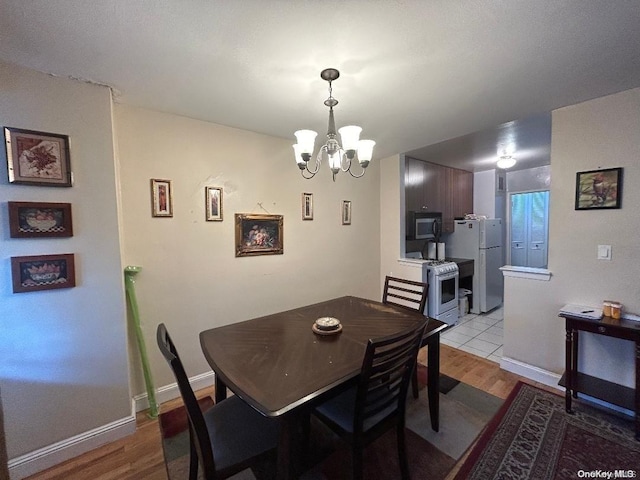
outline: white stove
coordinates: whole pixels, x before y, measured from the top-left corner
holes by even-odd
[[[434,272],[439,274],[444,273],[457,272],[458,268],[457,263],[445,260],[423,260],[424,264],[429,270],[433,270]]]
[[[422,281],[428,283],[429,287],[428,296],[428,306],[426,314],[431,317],[452,325],[458,322],[458,296],[459,276],[458,265],[454,262],[444,260],[422,259],[417,258],[416,261],[422,263]]]

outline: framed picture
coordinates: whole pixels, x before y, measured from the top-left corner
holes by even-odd
[[[302,220],[313,220],[313,193],[302,193]]]
[[[11,257],[13,288],[13,293],[19,293],[44,290],[75,287],[75,267],[73,254],[59,254],[57,255],[47,255],[33,256]]]
[[[262,255],[266,255],[283,254],[283,215],[253,214],[235,214],[235,225],[236,257]]]
[[[207,186],[205,189],[206,213],[206,221],[223,221],[222,204],[223,197],[222,199],[223,192],[222,188],[216,187],[211,187]]]
[[[65,203],[23,202],[8,202],[10,233],[10,237],[15,238],[50,237],[69,237],[73,236],[71,208],[71,204]]]
[[[346,200],[342,202],[342,225],[350,225],[351,223],[351,201],[346,201]]]
[[[577,172],[576,177],[575,210],[608,209],[618,209],[621,207],[622,185],[622,168],[605,169]]]
[[[4,129],[9,183],[46,186],[71,187],[73,182],[70,168],[69,137],[64,135],[6,127]]]
[[[170,180],[151,179],[152,209],[152,217],[173,217],[171,182]]]

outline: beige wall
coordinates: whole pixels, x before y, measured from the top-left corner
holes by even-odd
[[[341,172],[334,183],[326,164],[313,180],[302,179],[293,159],[292,139],[275,138],[186,118],[116,104],[115,117],[122,189],[124,256],[125,264],[142,266],[143,270],[135,279],[143,326],[156,386],[162,387],[175,382],[156,346],[155,330],[158,323],[164,322],[173,336],[190,376],[210,371],[199,347],[198,333],[202,330],[342,295],[355,295],[378,299],[380,294],[378,278],[380,274],[379,178],[380,162],[374,160],[363,178],[355,179]],[[284,255],[236,258],[234,248],[234,213],[267,213],[284,215]],[[150,178],[170,179],[173,183],[174,218],[152,218],[150,210]],[[204,189],[206,185],[223,187],[223,222],[205,222]],[[301,195],[304,191],[313,193],[314,221],[301,221]],[[352,225],[341,226],[341,206],[343,199],[352,201]],[[134,394],[144,391],[138,364],[134,361]]]
[[[0,269],[0,379],[9,459],[11,459],[128,417],[132,423],[127,360],[125,303],[118,231],[110,91],[106,88],[50,76],[0,62],[0,125],[70,135],[71,167],[76,181],[72,188],[62,188],[8,184],[4,147],[0,148],[0,222],[2,231]],[[72,204],[74,236],[70,238],[13,239],[8,236],[7,201],[67,202]],[[12,294],[10,256],[75,253],[76,288]]]
[[[564,323],[556,314],[563,304],[572,303],[599,306],[604,299],[618,299],[632,312],[640,313],[640,291],[638,285],[640,274],[640,243],[636,237],[640,227],[640,190],[634,187],[640,183],[640,88],[553,111],[552,122],[549,265],[552,276],[549,282],[512,278],[505,278],[505,356],[549,372],[560,373],[564,370]],[[581,369],[622,384],[633,385],[634,366],[633,345],[629,342],[585,334],[581,347]],[[576,172],[601,168],[624,167],[624,186],[621,209],[581,211],[574,210]],[[612,261],[596,260],[596,251],[599,244],[612,245]]]

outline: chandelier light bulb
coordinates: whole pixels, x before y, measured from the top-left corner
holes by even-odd
[[[359,138],[362,128],[358,126],[344,126],[338,130],[342,141],[342,145],[343,149],[347,152],[352,152],[351,159],[355,154],[358,149]]]
[[[372,140],[360,140],[358,144],[358,158],[361,165],[364,169],[368,165],[372,158],[373,149],[376,142]]]
[[[314,148],[315,144],[315,139],[317,135],[317,132],[310,130],[299,130],[294,133],[296,137],[299,148],[300,154],[308,154],[309,158],[313,153]]]

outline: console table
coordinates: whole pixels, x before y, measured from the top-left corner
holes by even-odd
[[[579,392],[622,407],[635,412],[635,437],[640,441],[640,322],[604,317],[600,320],[593,320],[577,317],[562,313],[558,316],[565,318],[566,328],[566,370],[559,383],[566,388],[566,411],[571,413],[572,396],[576,399]],[[618,338],[635,342],[635,389],[627,387],[579,372],[578,365],[579,331],[589,332],[595,334]]]

